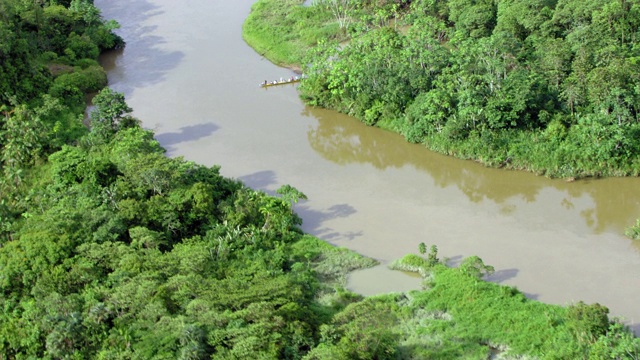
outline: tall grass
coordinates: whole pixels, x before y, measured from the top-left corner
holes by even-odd
[[[243,25],[243,38],[258,53],[278,65],[299,69],[302,62],[308,50],[315,45],[322,39],[337,38],[340,34],[339,26],[328,11],[318,11],[318,8],[302,6],[303,0],[259,0],[253,6],[251,12]]]
[[[441,263],[431,263],[425,258],[412,253],[393,263],[392,268],[421,273],[427,284],[429,291],[413,291],[405,295],[404,299],[389,306],[390,311],[400,305],[398,315],[401,320],[394,330],[403,334],[399,347],[399,353],[413,358],[444,359],[460,358],[469,359],[485,359],[491,356],[515,359],[536,358],[540,359],[631,358],[640,351],[640,339],[636,338],[616,320],[610,320],[607,316],[608,310],[600,305],[573,304],[566,307],[541,303],[528,298],[516,288],[487,282],[479,278],[477,272],[465,270],[465,266],[450,269]],[[475,256],[462,262],[480,269],[492,269]],[[616,357],[612,355],[626,352],[628,356]],[[625,343],[614,339],[625,339]]]
[[[316,275],[325,286],[332,288],[342,288],[346,287],[347,275],[351,272],[355,270],[373,267],[379,263],[375,260],[361,255],[345,248],[335,247],[323,241],[309,235],[305,235],[302,239],[294,245],[294,252],[298,258],[302,258],[309,262]]]

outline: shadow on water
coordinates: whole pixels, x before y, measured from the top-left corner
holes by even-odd
[[[363,235],[363,231],[353,232],[339,232],[323,225],[331,220],[348,217],[358,212],[355,208],[347,204],[339,204],[333,205],[325,210],[320,210],[312,209],[302,203],[294,205],[294,211],[304,220],[302,227],[305,232],[321,238],[326,241],[348,240],[351,241]],[[274,190],[268,190],[278,184],[277,176],[275,172],[270,170],[264,170],[236,178],[246,185],[254,189],[258,189],[263,191],[270,195],[279,197]]]
[[[457,255],[455,256],[449,257],[445,259],[445,264],[449,267],[459,267],[460,264],[464,258],[462,255]]]
[[[425,150],[423,146],[408,143],[398,134],[369,127],[355,119],[329,110],[307,107],[302,111],[301,116],[315,118],[318,122],[316,126],[311,126],[307,133],[310,146],[325,159],[338,164],[362,163],[371,165],[380,170],[407,167],[412,167],[429,176],[425,180],[442,189],[454,185],[473,203],[488,201],[500,205],[500,214],[507,215],[517,212],[519,206],[536,203],[543,192],[554,189],[561,194],[554,193],[551,205],[564,209],[565,213],[575,212],[584,219],[584,224],[596,234],[610,230],[621,235],[625,228],[633,224],[640,213],[640,178],[587,179],[575,182],[568,182],[558,179],[554,180],[522,171],[487,168],[471,161],[460,160]]]
[[[351,232],[339,232],[334,229],[322,225],[330,220],[349,217],[357,212],[355,208],[347,204],[336,204],[323,211],[313,210],[306,206],[296,206],[295,211],[305,220],[302,227],[306,233],[310,233],[329,242],[341,240],[347,240],[351,241],[363,235],[363,231]]]
[[[515,268],[508,269],[502,269],[496,270],[493,274],[484,277],[484,280],[498,284],[501,284],[506,281],[517,277],[519,270]],[[446,259],[446,265],[449,267],[459,267],[462,262],[465,258],[461,255],[457,255]],[[528,293],[523,293],[526,297],[530,299],[537,299],[539,295]]]
[[[183,127],[179,129],[179,132],[161,133],[155,135],[156,140],[158,140],[162,146],[167,149],[167,154],[170,155],[175,149],[173,145],[175,145],[186,142],[194,141],[208,136],[220,128],[213,123],[204,123],[195,125]]]
[[[238,180],[242,181],[246,185],[252,188],[264,190],[273,185],[277,184],[277,177],[274,171],[269,170],[265,170],[239,177]]]
[[[158,27],[144,25],[147,20],[164,13],[159,6],[153,4],[148,1],[136,1],[132,2],[96,0],[95,5],[101,10],[103,18],[116,20],[122,27],[114,31],[123,38],[127,44],[125,48],[106,52],[100,56],[100,62],[108,73],[110,87],[129,96],[135,88],[150,86],[164,81],[167,73],[178,65],[184,57],[184,53],[177,51],[167,51],[162,49],[162,45],[167,41],[160,36],[154,34]],[[127,64],[122,64],[120,60],[125,51],[127,55]]]
[[[489,276],[485,277],[485,280],[499,284],[505,281],[516,277],[519,271],[519,270],[514,268],[512,269],[504,269],[495,271],[494,273]]]
[[[492,282],[497,284],[501,284],[506,281],[517,277],[519,270],[514,268],[510,269],[504,269],[498,270],[489,276],[484,277],[484,281]],[[539,300],[539,295],[537,294],[522,291],[516,288],[518,287],[513,287],[519,292],[523,294],[527,299],[534,300]],[[511,286],[509,285],[503,285],[506,286]]]

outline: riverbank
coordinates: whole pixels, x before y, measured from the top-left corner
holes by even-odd
[[[150,81],[151,75],[165,75],[167,60],[176,59],[175,54],[186,48],[204,48],[214,43],[213,49],[232,48],[234,44],[208,39],[207,44],[191,41],[185,45],[173,39],[175,20],[171,20],[167,31],[160,28],[151,34],[164,34],[166,52],[156,53],[152,64],[146,62],[144,68],[149,74],[135,70],[140,58],[130,52],[118,60],[119,66],[112,74],[121,81],[115,85],[130,90],[137,103],[137,113],[152,113],[156,111],[158,116],[144,115],[146,126],[159,129],[158,139],[167,144],[171,155],[182,155],[209,165],[214,161],[224,161],[223,170],[258,187],[275,189],[279,181],[290,181],[311,192],[310,196],[313,200],[300,207],[307,229],[322,234],[330,241],[339,241],[345,237],[350,247],[359,247],[362,252],[376,253],[406,252],[402,241],[409,243],[427,234],[448,243],[448,237],[442,238],[443,231],[430,231],[416,230],[419,234],[408,233],[395,227],[405,227],[406,219],[414,212],[423,222],[428,217],[433,224],[444,224],[456,233],[451,237],[466,238],[470,244],[447,249],[448,254],[459,254],[479,247],[490,248],[493,254],[497,250],[484,239],[512,238],[509,246],[494,246],[501,249],[508,248],[520,238],[519,234],[491,232],[488,236],[482,236],[482,224],[503,229],[512,222],[496,214],[493,222],[493,209],[474,207],[473,203],[463,201],[459,210],[437,206],[436,213],[456,213],[455,218],[464,219],[465,226],[452,226],[453,217],[448,219],[427,212],[425,208],[408,201],[404,195],[410,195],[411,199],[430,198],[429,204],[442,200],[448,204],[459,201],[457,187],[474,197],[497,199],[498,205],[513,213],[520,211],[521,202],[513,203],[508,199],[526,198],[529,203],[539,192],[541,197],[566,192],[564,187],[558,191],[550,184],[541,185],[537,179],[527,182],[527,190],[520,189],[498,193],[487,190],[496,188],[496,182],[488,180],[488,174],[472,166],[457,167],[458,162],[448,163],[443,175],[426,164],[441,161],[440,157],[424,159],[418,153],[408,152],[401,144],[394,142],[401,153],[382,154],[374,150],[384,142],[369,131],[359,132],[348,126],[334,124],[333,118],[346,119],[334,113],[310,110],[298,105],[291,89],[272,91],[252,91],[256,84],[271,69],[261,61],[246,61],[243,52],[228,52],[230,63],[219,63],[219,68],[238,75],[232,77],[235,87],[230,87],[223,93],[216,93],[214,88],[203,87],[208,80],[202,71],[197,76],[203,83],[195,82],[187,86],[181,80],[177,85],[170,80],[189,78],[191,73],[184,70],[198,64],[225,61],[224,59],[206,57],[199,61],[202,51],[193,56],[185,50],[185,60],[163,77],[171,79],[155,82]],[[391,192],[384,184],[394,183],[395,187],[417,189],[415,185],[432,183],[431,178],[436,186],[421,188],[408,194]],[[205,102],[211,105],[205,111],[183,114],[184,107],[175,104],[200,104]],[[175,89],[195,89],[208,95],[200,101],[192,95],[193,91],[183,91],[168,98],[159,97],[160,93],[170,93]],[[590,195],[570,193],[560,197],[579,198],[571,205],[579,209],[591,199]],[[227,12],[208,11],[206,22],[197,24],[198,33],[228,33],[209,30],[210,14]],[[418,167],[414,183],[397,183],[401,178],[406,179],[407,172],[397,170]],[[345,193],[356,194],[364,190],[367,199],[380,201],[363,203],[355,202]],[[553,267],[544,256],[532,256],[530,251],[526,251],[528,258],[535,257],[537,263],[544,263],[546,268]],[[371,175],[352,168],[378,168],[385,173],[383,178],[378,171]],[[183,15],[184,7],[177,6],[181,12],[172,15],[170,19],[194,19]],[[516,262],[526,283],[526,261]],[[358,144],[341,152],[337,149],[341,142]],[[242,101],[237,104],[226,93],[239,92]],[[258,121],[252,121],[256,114],[275,112],[277,116],[260,117]],[[525,234],[540,229],[539,220],[535,220]],[[492,213],[489,219],[474,218],[472,213]],[[521,225],[532,217],[527,209],[526,216],[515,221]],[[579,283],[582,277],[590,278],[589,284],[593,285],[593,277],[583,273],[572,284]],[[553,238],[555,243],[560,241],[546,228],[544,239]],[[278,165],[284,158],[292,167],[291,171]],[[528,285],[552,282],[538,279],[529,279]],[[549,253],[569,253],[561,249],[546,247]],[[472,228],[468,236],[459,236],[461,228]],[[160,22],[174,10],[155,18],[152,24]],[[337,222],[349,223],[356,222],[355,226],[336,227]],[[563,287],[564,294],[573,298],[581,298]],[[372,214],[368,209],[382,209],[384,206],[388,211]],[[319,193],[320,183],[329,188],[328,193]],[[235,133],[241,140],[237,147],[231,139]],[[337,162],[340,166],[321,160],[319,155]],[[450,174],[459,172],[467,176],[453,179]],[[273,143],[283,144],[287,151],[281,152]],[[160,102],[167,103],[172,109],[153,105]],[[356,186],[348,187],[355,178],[361,179]],[[549,214],[550,203],[540,204]],[[561,232],[559,239],[575,236]],[[359,222],[362,217],[368,218],[369,225]],[[307,151],[307,140],[316,151]],[[212,132],[211,136],[204,136],[201,130]],[[507,188],[506,182],[499,182],[501,189]],[[130,77],[124,81],[122,73],[128,73]],[[564,271],[552,279],[557,279],[568,272]],[[259,133],[260,137],[251,137],[250,133]],[[380,237],[387,241],[369,241]],[[162,9],[173,6],[166,2]],[[438,188],[446,188],[443,195]],[[538,296],[538,290],[533,290],[534,295]],[[470,214],[465,208],[473,208]],[[303,154],[295,157],[293,152]],[[394,161],[402,157],[405,161]],[[506,254],[502,258],[513,258]],[[502,264],[501,269],[510,268]],[[271,70],[278,74],[281,70]],[[585,224],[580,220],[580,228]],[[209,6],[202,2],[200,6]],[[531,189],[531,183],[537,184]],[[391,216],[395,212],[399,217]]]
[[[353,78],[369,77],[359,63],[377,61],[363,59],[362,49],[379,46],[392,55],[397,49],[384,44],[385,36],[392,38],[405,50],[413,51],[408,44],[411,40],[410,25],[406,25],[401,32],[392,32],[362,23],[357,27],[368,31],[355,32],[355,50],[338,51],[336,43],[342,41],[341,48],[345,46],[348,31],[337,26],[337,17],[324,8],[299,6],[301,2],[258,1],[244,24],[243,33],[248,44],[255,49],[264,48],[266,43],[270,48],[283,50],[277,57],[265,56],[279,64],[300,69],[299,59],[307,56],[309,78],[300,88],[302,99],[309,104],[337,110],[353,116],[368,124],[401,134],[409,141],[421,143],[430,150],[446,155],[477,162],[484,166],[525,171],[554,178],[563,178],[569,181],[592,177],[638,176],[640,169],[640,145],[634,140],[639,129],[637,122],[618,127],[613,119],[608,120],[599,115],[566,114],[566,110],[560,110],[553,116],[545,109],[535,116],[546,116],[550,121],[532,128],[524,127],[491,129],[486,126],[476,128],[475,122],[487,121],[485,109],[475,106],[476,115],[462,122],[454,109],[459,100],[444,91],[455,92],[453,83],[448,90],[437,89],[407,101],[401,106],[394,104],[393,93],[400,86],[409,88],[416,79],[400,80],[399,85],[384,91],[393,95],[372,94],[352,89],[354,96],[333,95],[348,92],[349,73],[354,71]],[[315,18],[324,20],[304,24],[311,27],[331,29],[327,22],[335,25],[324,40],[320,31],[314,42],[302,43],[296,37],[293,23],[280,20],[290,15],[292,19],[304,18],[315,11]],[[394,28],[398,23],[420,23],[410,11],[406,9],[404,13],[396,12],[394,16],[404,15],[407,21],[393,19]],[[638,227],[633,225],[624,232],[632,239],[637,239]],[[358,83],[353,89],[368,89],[376,86],[374,77],[373,83]],[[356,105],[362,97],[370,99],[363,105]],[[395,61],[408,63],[412,60],[398,57]],[[340,57],[357,59],[341,63]],[[397,76],[383,70],[384,76]],[[297,44],[292,52],[290,44]],[[512,118],[512,123],[522,122]]]
[[[640,172],[640,147],[634,135],[640,128],[633,118],[615,118],[609,108],[596,111],[588,104],[570,111],[564,106],[558,90],[551,89],[545,81],[546,72],[529,73],[514,71],[495,81],[486,80],[485,70],[461,75],[462,86],[447,75],[484,61],[471,55],[464,59],[456,58],[465,40],[448,41],[454,30],[443,28],[440,33],[442,45],[428,43],[430,34],[420,34],[421,23],[432,18],[422,16],[417,8],[388,8],[384,5],[378,9],[352,9],[358,18],[353,18],[351,27],[340,27],[340,20],[349,17],[318,6],[302,7],[300,1],[261,0],[255,4],[243,27],[243,34],[248,44],[276,64],[299,67],[304,62],[309,77],[300,87],[301,96],[307,104],[334,109],[356,117],[365,123],[400,133],[410,142],[422,143],[431,150],[463,159],[476,161],[486,166],[529,171],[541,175],[571,179],[590,177],[637,176]],[[337,47],[347,34],[352,35],[352,46]],[[402,32],[395,30],[398,23],[407,25]],[[524,67],[515,61],[510,67],[517,69]],[[421,52],[423,48],[435,48],[427,54]],[[523,54],[504,54],[515,59]],[[431,68],[425,72],[427,62]],[[498,51],[512,51],[506,48]]]
[[[332,21],[331,14],[317,11],[311,7],[303,6],[304,0],[295,0],[291,1],[263,1],[257,2],[252,6],[252,10],[243,25],[242,37],[259,54],[275,64],[292,69],[296,72],[301,73],[303,62],[309,51],[318,41],[326,39],[339,39],[339,26]]]
[[[248,358],[324,359],[459,358],[484,359],[497,350],[559,358],[604,357],[637,352],[639,344],[619,322],[609,320],[606,307],[578,303],[566,309],[533,302],[514,289],[484,282],[479,279],[493,270],[476,257],[463,260],[457,269],[443,266],[434,247],[425,260],[418,254],[401,260],[427,277],[430,291],[386,295],[364,299],[343,289],[346,271],[371,265],[375,262],[347,250],[336,248],[300,232],[301,218],[293,212],[293,205],[306,196],[288,184],[277,188],[275,196],[247,187],[242,181],[221,175],[219,165],[203,165],[178,157],[169,157],[159,140],[172,144],[183,140],[184,133],[170,138],[143,128],[122,94],[106,88],[95,96],[90,129],[62,138],[35,136],[45,156],[17,165],[8,145],[3,146],[3,171],[1,184],[21,182],[1,195],[0,300],[3,305],[0,327],[0,353],[9,358]],[[57,113],[39,120],[35,115],[64,110],[47,94],[45,105],[28,110],[26,103],[6,112],[3,133],[27,119],[35,121],[68,118]],[[8,138],[12,145],[25,139],[13,132]],[[68,119],[80,127],[79,116]]]

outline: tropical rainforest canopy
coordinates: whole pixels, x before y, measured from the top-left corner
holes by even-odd
[[[248,188],[238,181],[221,177],[218,167],[206,167],[178,158],[167,158],[152,132],[142,128],[121,95],[105,87],[107,76],[95,60],[101,51],[125,45],[112,31],[118,24],[104,21],[90,0],[54,1],[0,0],[0,174],[0,359],[388,359],[461,358],[484,359],[492,353],[524,354],[542,358],[639,358],[640,341],[617,320],[609,318],[606,306],[578,303],[565,307],[529,301],[518,289],[485,282],[480,278],[493,270],[476,257],[467,258],[458,268],[447,268],[434,247],[419,246],[420,255],[408,255],[394,266],[423,274],[428,290],[364,298],[343,289],[347,271],[372,265],[376,262],[301,233],[298,227],[302,220],[292,211],[294,203],[306,196],[295,188],[284,184],[274,197]],[[84,95],[97,90],[89,127],[84,126]]]

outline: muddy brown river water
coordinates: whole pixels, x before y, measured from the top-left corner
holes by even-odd
[[[221,164],[223,175],[240,179],[252,187],[270,192],[287,183],[303,191],[310,198],[295,208],[302,217],[304,230],[333,244],[343,246],[380,260],[383,265],[351,275],[350,289],[366,294],[419,288],[419,279],[385,269],[389,262],[417,249],[419,242],[438,245],[440,255],[455,264],[463,257],[477,255],[497,269],[491,281],[516,286],[531,298],[550,303],[567,304],[580,300],[604,304],[636,330],[640,330],[640,246],[621,235],[640,215],[640,178],[575,181],[552,180],[527,173],[484,168],[473,162],[462,161],[429,152],[421,146],[406,143],[399,135],[366,126],[351,118],[332,111],[307,107],[298,99],[295,85],[260,89],[259,82],[292,76],[290,71],[273,65],[246,45],[241,38],[241,24],[249,12],[253,0],[95,0],[106,19],[115,19],[123,26],[118,32],[127,42],[126,49],[103,55],[102,62],[108,71],[111,88],[125,93],[129,104],[146,127],[156,130],[156,137],[172,156],[180,156],[206,165]]]

